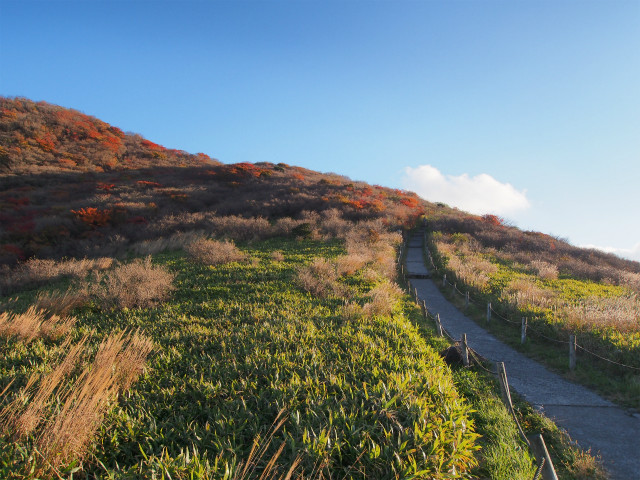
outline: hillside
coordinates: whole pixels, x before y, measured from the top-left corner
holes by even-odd
[[[477,217],[421,199],[413,193],[354,181],[342,176],[283,164],[260,163],[222,164],[203,155],[167,149],[76,111],[29,100],[3,98],[0,125],[0,352],[0,476],[11,478],[77,478],[288,478],[532,478],[535,467],[499,397],[498,388],[478,371],[446,366],[436,351],[449,346],[435,335],[410,297],[397,286],[397,253],[403,234],[426,218],[443,265],[455,245],[483,255],[493,252],[504,263],[509,255],[555,263],[563,274],[622,284],[637,274],[638,264],[574,248],[558,239],[505,226],[494,217]],[[519,411],[527,433],[544,431],[563,478],[597,478],[593,459],[569,445],[553,425],[524,406]]]

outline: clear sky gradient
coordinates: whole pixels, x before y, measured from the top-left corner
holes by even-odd
[[[172,148],[206,153],[225,162],[283,162],[387,186],[413,189],[424,197],[472,211],[500,213],[521,228],[537,230],[569,239],[573,244],[609,247],[625,257],[640,259],[640,0],[400,1],[113,1],[0,1],[0,96],[22,96],[74,108]]]

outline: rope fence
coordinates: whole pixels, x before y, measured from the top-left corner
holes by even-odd
[[[526,436],[513,406],[504,363],[497,361],[495,371],[484,366],[486,361],[478,353],[468,346],[466,334],[463,334],[460,340],[454,338],[442,325],[439,314],[433,315],[427,308],[425,300],[420,300],[417,289],[411,283],[403,262],[407,247],[407,242],[405,238],[399,252],[398,261],[400,276],[410,294],[421,309],[423,316],[426,320],[432,320],[435,324],[438,335],[447,338],[460,353],[464,367],[469,368],[473,365],[479,367],[486,372],[497,377],[501,388],[503,402],[514,421],[521,438],[536,459],[537,467],[533,480],[537,480],[541,478],[545,480],[558,480],[552,461],[541,434],[534,435],[529,437]],[[466,305],[471,301],[467,291],[465,295]],[[457,291],[462,294],[453,283],[453,291]],[[429,257],[434,268],[433,262],[429,253]],[[443,285],[446,285],[446,277]]]
[[[569,341],[550,337],[537,328],[527,324],[526,329],[526,333],[531,333],[545,340],[558,344],[572,346],[591,356],[614,365],[631,370],[631,371],[640,372],[640,368],[610,359],[590,350],[587,348],[572,341],[571,337]],[[458,288],[457,283],[452,283],[447,280],[447,272],[443,271],[442,278],[442,284],[443,288],[451,287],[453,293],[457,293],[465,298],[465,305],[472,304],[482,309],[484,304],[480,300],[473,298],[468,292],[463,292]],[[492,307],[491,302],[487,302],[487,324],[494,317],[499,319],[509,324],[521,326],[523,322],[510,319],[501,314]],[[436,265],[428,245],[428,240],[425,232],[424,237],[423,247],[433,271],[437,272],[444,270]],[[570,366],[575,367],[575,362],[570,360]],[[570,335],[574,338],[576,336]]]

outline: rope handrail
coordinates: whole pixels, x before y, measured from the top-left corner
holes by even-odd
[[[618,366],[631,369],[635,371],[640,371],[640,368],[622,363],[602,356],[576,343],[576,347],[589,354],[599,359]],[[538,329],[529,325],[526,331],[531,332],[548,341],[560,344],[567,345],[571,343],[568,341],[550,337],[544,334]],[[491,306],[490,311],[498,318],[508,323],[515,325],[520,326],[521,322],[511,320],[502,315]],[[459,290],[456,283],[449,282],[445,276],[444,283],[465,297],[466,294]],[[426,242],[422,245],[437,272],[438,268],[434,263],[432,255]],[[483,306],[483,304],[478,301],[469,294],[469,302],[477,306]],[[447,332],[447,336],[451,337]]]

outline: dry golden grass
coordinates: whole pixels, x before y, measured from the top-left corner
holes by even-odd
[[[611,297],[607,298],[597,297],[588,297],[581,300],[580,304],[572,304],[558,305],[556,311],[558,316],[564,318],[567,324],[573,327],[580,328],[587,326],[601,328],[613,327],[620,332],[637,332],[640,327],[640,304],[635,297]]]
[[[187,253],[194,259],[199,262],[209,265],[215,265],[233,262],[240,262],[247,259],[247,255],[238,249],[232,242],[226,241],[219,241],[203,238],[199,238],[186,246]]]
[[[57,472],[61,466],[68,465],[73,461],[83,461],[109,404],[120,392],[129,388],[143,370],[147,357],[153,349],[153,343],[138,332],[130,333],[122,332],[108,336],[99,346],[93,362],[85,367],[74,381],[69,380],[69,375],[80,362],[86,349],[87,335],[71,347],[60,363],[38,381],[38,376],[31,376],[26,386],[0,414],[1,429],[4,434],[18,440],[34,433],[36,451],[40,454],[35,460],[35,475],[47,477]],[[26,398],[27,404],[22,408]],[[58,407],[52,408],[58,402]]]
[[[478,254],[476,254],[465,245],[458,247],[451,243],[437,242],[436,247],[441,254],[445,254],[448,258],[447,266],[456,273],[456,276],[469,285],[481,289],[488,285],[491,275],[497,271],[498,267]],[[457,252],[465,256],[456,255]]]
[[[44,337],[52,339],[58,339],[70,331],[77,320],[73,317],[59,316],[54,314],[47,317],[46,312],[35,307],[31,306],[26,312],[19,314],[4,312],[0,314],[0,336],[13,337],[17,337],[23,341],[28,343],[37,338]]]
[[[37,309],[45,310],[50,313],[60,315],[67,315],[74,309],[85,305],[89,300],[88,290],[84,288],[80,290],[70,288],[63,292],[42,292],[37,295],[34,305]]]
[[[519,277],[510,281],[504,293],[511,303],[519,307],[525,307],[528,305],[534,305],[546,308],[553,307],[556,303],[556,296],[554,292],[548,289],[545,289],[536,284],[533,280],[525,277]]]
[[[121,264],[112,270],[101,274],[96,275],[94,284],[89,291],[100,303],[109,307],[128,308],[138,307],[143,308],[152,306],[165,299],[174,288],[172,284],[175,275],[165,267],[152,265],[151,256],[143,260],[139,259],[127,264]]]
[[[89,337],[85,335],[75,344],[71,346],[69,341],[64,343],[63,350],[68,350],[62,361],[53,367],[52,371],[43,376],[36,391],[32,394],[35,385],[41,376],[37,373],[31,375],[21,393],[16,399],[6,407],[0,415],[3,425],[3,432],[10,432],[15,439],[24,438],[32,432],[43,422],[45,414],[49,407],[54,393],[81,360],[84,354],[86,344]],[[20,412],[20,406],[27,402],[27,407]]]
[[[31,259],[12,270],[7,271],[0,278],[0,293],[5,293],[18,290],[22,288],[44,284],[60,278],[67,277],[83,279],[92,271],[109,269],[113,263],[113,259],[108,257],[102,257],[95,259],[75,259],[67,260]]]
[[[70,388],[60,410],[42,432],[37,441],[38,449],[49,464],[54,465],[68,464],[71,460],[83,458],[101,422],[109,401],[116,397],[118,392],[128,389],[142,371],[147,357],[153,348],[153,342],[137,333],[131,334],[122,333],[111,335],[100,344],[95,358],[91,365],[86,368]]]

